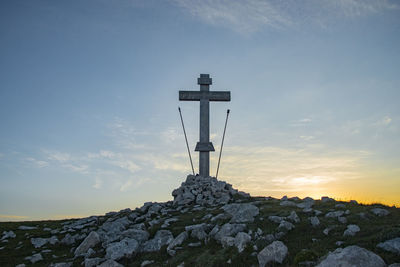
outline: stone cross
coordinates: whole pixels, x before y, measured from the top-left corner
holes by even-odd
[[[200,101],[200,140],[196,146],[195,151],[199,151],[200,155],[199,160],[199,172],[200,176],[207,177],[209,176],[209,152],[215,150],[212,144],[209,139],[209,101],[230,101],[231,97],[230,95],[230,91],[209,91],[209,87],[212,83],[212,80],[209,76],[209,74],[200,74],[200,78],[198,78],[198,83],[200,86],[200,91],[179,91],[179,101]]]

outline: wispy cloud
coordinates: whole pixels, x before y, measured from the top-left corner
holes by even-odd
[[[95,183],[93,184],[93,188],[98,189],[100,189],[101,188],[103,183],[102,179],[101,179],[98,177],[95,178]]]
[[[70,160],[71,159],[71,155],[67,153],[63,153],[58,151],[52,151],[44,150],[45,154],[47,154],[47,156],[48,160],[52,160],[60,162],[66,162]]]
[[[171,0],[177,5],[194,17],[207,24],[225,27],[243,34],[250,34],[265,28],[287,28],[296,27],[300,25],[310,24],[325,27],[333,21],[342,18],[356,18],[361,16],[365,16],[399,8],[398,4],[393,1],[381,0],[340,0],[336,1],[328,0],[310,0],[300,1],[292,0],[284,1],[262,0],[206,0],[202,1],[190,0]]]
[[[26,157],[26,160],[34,164],[40,168],[46,167],[50,165],[49,164],[47,161],[39,160],[36,159],[32,157],[28,157],[27,159]]]

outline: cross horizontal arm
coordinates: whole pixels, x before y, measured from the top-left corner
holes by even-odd
[[[200,99],[207,99],[211,101],[230,101],[231,99],[230,92],[228,91],[179,91],[179,100],[182,101],[200,101]]]

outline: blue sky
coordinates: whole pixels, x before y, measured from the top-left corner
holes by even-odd
[[[166,201],[172,199],[171,191],[180,185],[190,170],[177,107],[181,106],[192,150],[198,140],[198,102],[178,102],[178,90],[198,90],[197,79],[200,73],[209,73],[214,80],[210,90],[231,90],[232,102],[211,103],[211,138],[218,152],[227,108],[231,109],[220,172],[220,178],[253,195],[323,196],[399,205],[400,185],[400,5],[397,1],[357,0],[327,1],[218,0],[196,1],[192,0],[146,1],[133,0],[37,1],[5,0],[0,5],[0,220],[27,220],[83,216],[139,206],[146,201]],[[212,153],[210,173],[215,173],[217,153]],[[198,164],[198,153],[193,153],[196,168]]]

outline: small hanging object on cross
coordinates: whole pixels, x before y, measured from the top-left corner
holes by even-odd
[[[228,108],[227,112],[225,124],[224,128],[222,141],[221,145],[221,149],[220,150],[218,162],[216,174],[216,177],[217,179],[218,175],[220,163],[222,152],[224,140],[226,129],[228,118],[230,111]]]
[[[178,108],[180,115],[180,117],[182,125],[185,138],[186,142],[186,144],[189,156],[190,161],[193,174],[194,176],[195,174],[193,164],[190,151],[187,138],[185,129],[183,120],[181,110],[179,106]]]

